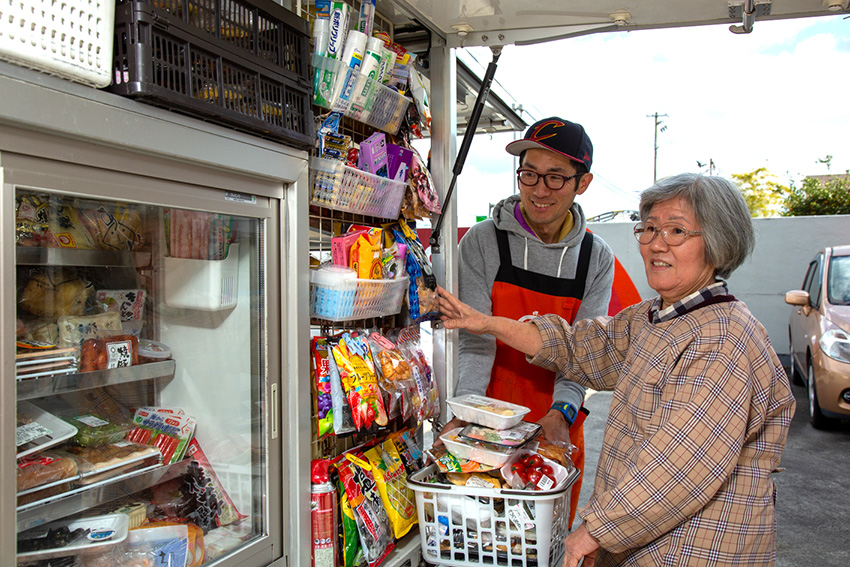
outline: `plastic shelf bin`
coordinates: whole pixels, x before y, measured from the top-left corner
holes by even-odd
[[[329,286],[316,280],[316,271],[311,273],[311,317],[332,321],[348,321],[367,318],[394,315],[401,311],[402,303],[409,284],[409,278],[405,277],[392,280],[378,280],[356,279],[341,284]]]
[[[0,59],[5,60],[95,87],[105,87],[111,83],[115,0],[66,0],[60,3],[53,0],[4,1],[0,9]]]
[[[313,58],[314,76],[314,104],[334,110],[361,122],[391,134],[397,133],[411,100],[392,89],[347,66],[342,60],[332,59],[314,54]]]
[[[237,303],[238,285],[239,244],[230,244],[227,257],[223,260],[205,260],[168,257],[164,258],[164,303],[170,307],[208,311],[219,311],[235,307]]]
[[[437,467],[433,464],[409,476],[408,484],[415,493],[423,558],[430,564],[458,566],[502,565],[526,567],[554,567],[562,563],[564,552],[563,541],[568,532],[568,525],[570,488],[581,472],[574,468],[567,480],[558,488],[550,491],[532,491],[458,486],[436,482]]]
[[[311,108],[312,84],[310,79],[307,22],[270,0],[138,0],[119,2],[115,15],[113,70],[114,76],[111,92],[187,114],[305,149],[313,146],[313,124]]]
[[[390,219],[397,219],[404,194],[406,183],[378,176],[347,166],[340,160],[312,157],[310,163],[312,186],[311,204],[337,210]]]

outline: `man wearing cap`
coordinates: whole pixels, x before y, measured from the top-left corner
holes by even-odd
[[[607,314],[614,274],[614,256],[608,244],[587,230],[583,210],[573,199],[586,191],[591,181],[592,144],[582,125],[552,116],[529,127],[523,139],[511,142],[506,148],[509,153],[520,157],[520,165],[517,171],[519,194],[504,199],[494,207],[492,217],[473,226],[459,243],[459,299],[482,312],[519,319],[537,314],[556,313],[569,322]],[[580,449],[572,459],[581,470],[584,466],[584,442],[582,424],[587,413],[583,406],[584,387],[563,379],[556,379],[555,373],[529,364],[524,355],[489,336],[460,331],[459,372],[455,395],[480,394],[530,407],[526,420],[540,423],[546,440],[570,441]],[[574,519],[581,483],[581,476],[572,489],[569,525]],[[457,427],[461,422],[453,419],[442,431]]]

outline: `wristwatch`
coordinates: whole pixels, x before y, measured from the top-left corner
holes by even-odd
[[[574,422],[576,418],[578,410],[574,405],[568,402],[556,402],[552,404],[551,409],[555,409],[562,413],[568,424],[571,426]]]

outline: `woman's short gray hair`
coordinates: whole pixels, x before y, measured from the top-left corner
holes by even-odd
[[[663,179],[641,193],[640,204],[640,215],[642,222],[648,218],[652,209],[656,204],[679,197],[689,204],[693,210],[705,244],[706,261],[715,267],[715,276],[725,279],[744,262],[754,248],[755,238],[751,215],[742,194],[736,185],[724,178],[690,173],[684,173]]]

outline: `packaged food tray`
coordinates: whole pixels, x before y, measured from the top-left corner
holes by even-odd
[[[74,539],[68,544],[20,553],[16,554],[19,560],[40,560],[64,556],[83,555],[91,553],[102,553],[107,548],[125,540],[128,534],[129,524],[129,518],[125,513],[112,514],[78,519],[73,521],[63,520],[31,529],[18,535],[18,542],[26,542],[45,538],[50,531],[64,530],[71,533],[75,532],[81,536]]]
[[[455,416],[462,420],[499,430],[506,429],[517,425],[530,410],[529,408],[519,405],[488,397],[472,394],[447,399],[447,402]]]
[[[459,435],[463,428],[455,428],[440,436],[441,441],[445,444],[447,450],[456,457],[473,461],[496,468],[501,468],[508,460],[516,449],[500,449],[489,447],[484,444],[473,441],[467,441],[459,437]]]
[[[399,313],[409,284],[409,277],[404,277],[392,280],[353,279],[336,285],[328,285],[316,282],[315,271],[311,275],[311,317],[333,321],[347,321],[366,318],[387,316]]]
[[[411,100],[392,89],[350,67],[343,60],[333,59],[313,54],[314,78],[314,103],[341,113],[363,123],[391,134],[397,133]]]
[[[308,23],[270,0],[138,0],[119,2],[115,15],[115,36],[111,92],[229,126],[304,149],[312,147],[313,129],[311,108],[312,86],[309,78]]]
[[[105,87],[111,82],[115,2],[110,0],[66,0],[60,3],[53,0],[3,1],[0,12],[0,58],[11,62],[95,87]]]
[[[341,160],[312,157],[310,163],[312,191],[311,204],[331,209],[390,219],[397,219],[404,194],[406,183],[375,175],[346,165]]]
[[[580,474],[576,468],[559,488],[549,491],[526,491],[507,489],[480,488],[437,483],[437,466],[432,464],[408,477],[408,484],[415,493],[419,523],[421,548],[424,559],[430,564],[460,566],[501,565],[528,567],[556,566],[561,564],[564,553],[563,541],[568,532],[568,525],[570,488]]]

